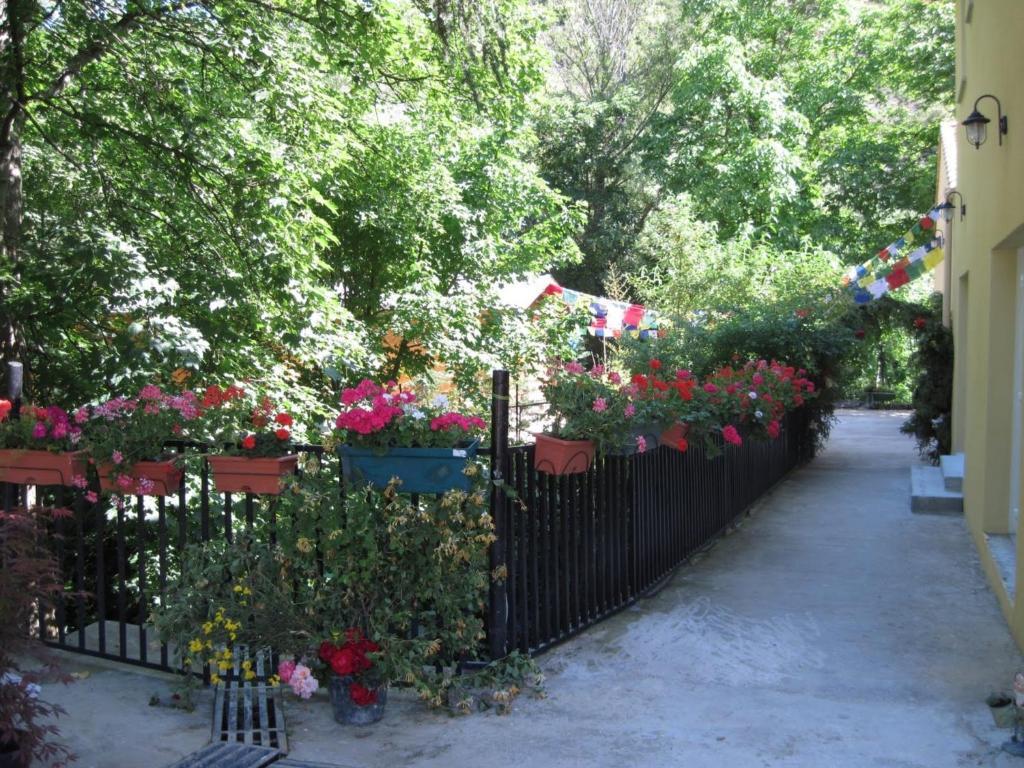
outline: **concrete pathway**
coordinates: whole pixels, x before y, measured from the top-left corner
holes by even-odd
[[[394,695],[384,721],[368,729],[345,729],[333,723],[326,701],[288,701],[287,717],[293,757],[355,767],[502,766],[714,767],[781,766],[919,767],[1019,765],[997,749],[1009,733],[994,728],[983,698],[993,689],[1006,688],[1021,660],[982,574],[962,519],[910,515],[908,466],[918,461],[913,442],[897,431],[905,413],[844,411],[827,450],[814,462],[790,476],[757,506],[749,519],[698,563],[682,569],[663,592],[542,657],[550,696],[544,700],[520,700],[510,716],[480,715],[458,718],[425,711],[417,701]],[[209,705],[193,716],[144,705],[150,693],[166,683],[133,674],[95,669],[87,680],[54,692],[72,713],[62,727],[87,766],[110,768],[163,765],[205,743]],[[72,669],[88,666],[75,658]]]

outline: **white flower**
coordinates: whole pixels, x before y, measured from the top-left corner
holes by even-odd
[[[758,409],[755,413],[756,418],[759,419],[763,418],[763,412],[759,410]]]
[[[751,391],[748,393],[749,399],[754,400],[756,400],[758,396],[756,391]]]
[[[426,418],[426,414],[422,411],[418,409],[413,409],[410,415],[417,420],[422,420]]]
[[[449,404],[449,399],[445,394],[440,394],[435,396],[433,400],[433,405],[438,408],[447,408]]]

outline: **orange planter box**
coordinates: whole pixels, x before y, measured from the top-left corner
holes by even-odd
[[[253,458],[241,456],[208,455],[207,459],[213,472],[214,486],[218,492],[247,493],[277,495],[281,493],[286,477],[294,472],[297,465],[298,455],[293,454],[277,457],[265,457]]]
[[[138,461],[134,466],[130,474],[136,482],[135,487],[125,492],[116,484],[116,475],[112,464],[103,464],[98,467],[98,471],[102,491],[107,492],[123,493],[133,495],[169,496],[178,492],[184,472],[172,461]],[[138,481],[144,479],[153,482],[153,488],[144,494],[139,490]]]
[[[591,441],[576,441],[564,440],[545,434],[536,434],[536,443],[534,457],[534,467],[540,471],[553,475],[565,475],[582,473],[588,471],[595,454],[595,444]]]
[[[2,449],[0,453],[0,482],[29,485],[56,485],[71,486],[74,476],[85,476],[87,464],[85,451],[56,453],[39,450],[13,449]]]
[[[659,444],[670,448],[674,450],[678,450],[677,446],[680,439],[685,439],[689,431],[689,423],[677,422],[670,427],[663,431],[659,439]]]

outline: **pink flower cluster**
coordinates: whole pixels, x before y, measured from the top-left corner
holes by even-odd
[[[72,446],[76,445],[81,437],[82,431],[79,426],[71,424],[68,414],[62,409],[56,406],[49,406],[45,408],[40,407],[32,408],[31,412],[36,420],[32,428],[31,437],[36,440],[44,440],[48,439],[58,441],[68,440]]]
[[[278,673],[284,683],[289,684],[296,695],[303,699],[309,699],[319,687],[319,683],[308,666],[290,661],[284,661],[279,664]]]
[[[404,413],[400,405],[415,402],[415,395],[410,392],[389,393],[386,389],[367,379],[361,382],[357,387],[344,389],[340,401],[348,408],[340,413],[336,419],[336,427],[343,430],[352,431],[362,435],[369,435],[383,430]]]
[[[467,433],[476,430],[482,430],[486,428],[486,424],[483,419],[473,416],[468,417],[456,412],[447,412],[431,420],[429,428],[433,431],[446,431],[456,428]]]
[[[162,392],[159,387],[150,384],[141,389],[137,398],[131,399],[119,396],[93,407],[92,418],[101,418],[111,422],[129,416],[141,407],[144,413],[151,415],[167,410],[177,411],[183,421],[192,421],[200,415],[201,410],[198,398],[194,392],[188,391],[175,395]],[[82,423],[88,418],[88,412],[80,408],[75,415],[75,422]]]

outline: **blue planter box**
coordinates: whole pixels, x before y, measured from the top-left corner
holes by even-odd
[[[343,475],[350,482],[371,484],[378,489],[386,487],[391,478],[397,476],[403,480],[399,490],[404,493],[443,493],[453,489],[468,491],[471,486],[471,478],[462,473],[468,461],[475,458],[479,444],[479,439],[454,449],[432,448],[394,447],[383,452],[348,446],[339,446],[337,450],[341,458]]]

